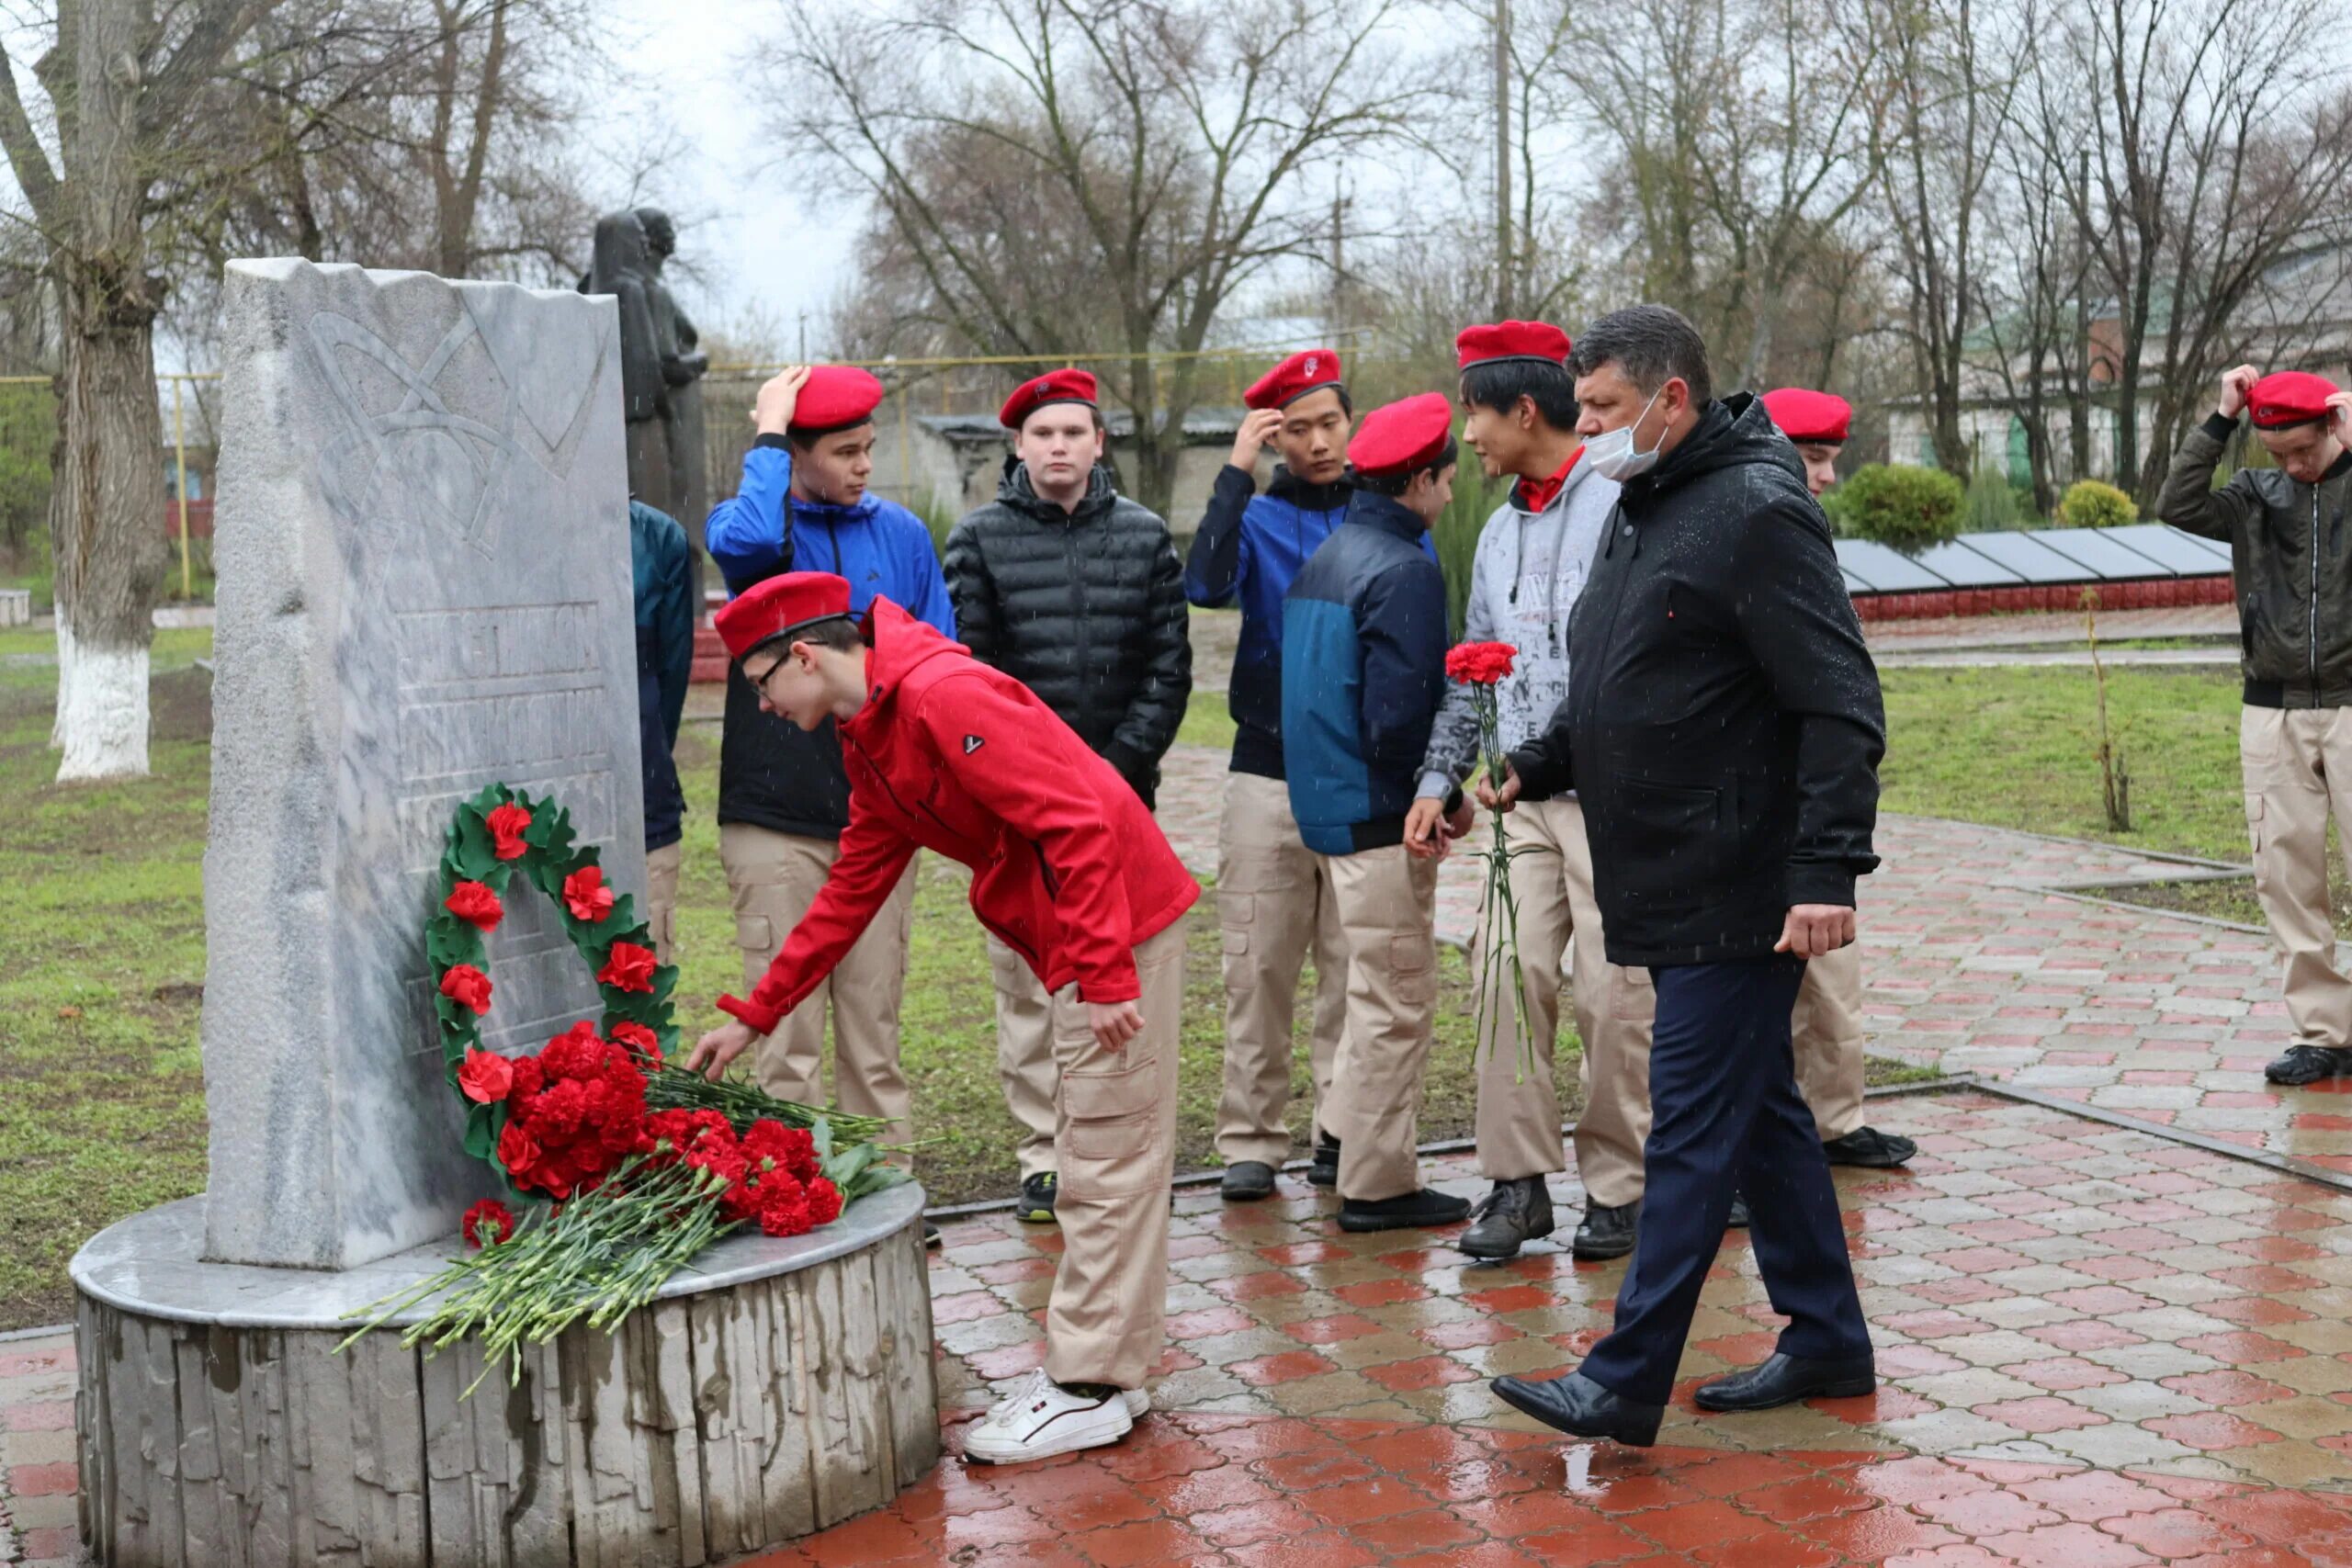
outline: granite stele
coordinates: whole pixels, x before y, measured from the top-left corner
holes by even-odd
[[[835,1224],[791,1240],[730,1236],[609,1335],[576,1327],[461,1399],[482,1362],[470,1343],[428,1357],[379,1331],[338,1352],[351,1313],[434,1272],[457,1250],[460,1210],[502,1184],[462,1149],[459,1106],[444,1080],[424,939],[442,835],[455,804],[497,780],[564,805],[622,891],[644,893],[639,719],[617,323],[611,298],[271,259],[232,263],[225,277],[211,817],[205,866],[208,964],[201,1036],[211,1138],[209,1191],[111,1225],[75,1256],[83,1537],[106,1564],[686,1565],[764,1548],[885,1502],[934,1462],[939,1443],[918,1187],[861,1199]],[[526,892],[491,938],[491,1048],[528,1051],[598,1010],[595,982],[542,900]]]

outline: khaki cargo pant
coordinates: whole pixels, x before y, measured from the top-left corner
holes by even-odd
[[[1420,1188],[1416,1130],[1435,1016],[1437,958],[1433,927],[1438,861],[1413,856],[1402,845],[1317,858],[1329,880],[1347,948],[1345,1025],[1321,1119],[1325,1129],[1341,1142],[1338,1190],[1344,1199],[1368,1201],[1407,1195]]]
[[[1553,1066],[1565,960],[1571,962],[1572,998],[1583,1051],[1578,1071],[1586,1107],[1574,1131],[1578,1174],[1592,1203],[1613,1207],[1638,1201],[1643,1190],[1643,1152],[1650,1123],[1648,1073],[1655,998],[1648,972],[1606,962],[1582,804],[1571,795],[1521,805],[1507,819],[1511,848],[1511,887],[1518,908],[1518,945],[1527,1018],[1535,1049],[1522,1053],[1516,1011],[1507,1004],[1508,975],[1494,988],[1478,1043],[1476,1137],[1480,1172],[1498,1182],[1563,1171],[1566,1157]],[[1474,973],[1486,977],[1488,933],[1482,930],[1473,953]],[[1482,814],[1467,844],[1478,848],[1491,842],[1491,827]]]
[[[778,1098],[813,1105],[823,1102],[820,1076],[827,1011],[831,1013],[834,1044],[834,1102],[850,1113],[888,1117],[893,1125],[885,1141],[905,1141],[910,1090],[900,1064],[899,1025],[917,866],[911,863],[884,906],[839,966],[756,1047],[754,1076],[762,1089]],[[820,890],[839,852],[835,842],[732,822],[720,825],[720,855],[729,885],[747,986],[755,985]]]
[[[659,962],[665,964],[675,963],[674,916],[683,862],[683,840],[646,853],[647,881],[645,914]]]
[[[2352,708],[2280,709],[2247,705],[2242,710],[2241,750],[2245,808],[2257,895],[2282,956],[2282,989],[2296,1043],[2326,1048],[2352,1046],[2352,983],[2335,964],[2336,938],[2329,907],[2326,832],[2332,814],[2352,861]]]
[[[995,994],[999,1075],[1009,1111],[1022,1132],[1015,1152],[1022,1179],[1057,1170],[1056,1131],[1057,1064],[1053,1032],[1052,999],[1024,958],[990,933],[988,947]]]
[[[1865,1074],[1861,949],[1856,942],[1808,962],[1792,1016],[1792,1045],[1798,1089],[1815,1119],[1817,1132],[1825,1143],[1855,1132],[1863,1124]]]
[[[1313,1106],[1329,1103],[1333,1068],[1346,1017],[1346,946],[1330,883],[1318,859],[1301,841],[1284,781],[1233,772],[1227,777],[1219,842],[1217,897],[1227,1002],[1224,1071],[1216,1148],[1227,1165],[1253,1160],[1279,1168],[1294,1148],[1285,1115],[1292,1094],[1294,1014],[1304,958],[1312,947],[1317,970],[1310,1055]]]
[[[1053,1156],[1059,1174],[1057,1210],[1062,1249],[1047,1306],[1046,1371],[1058,1382],[1100,1382],[1124,1389],[1141,1388],[1164,1347],[1170,1208],[1183,998],[1184,923],[1181,919],[1133,949],[1141,983],[1144,1031],[1119,1051],[1106,1051],[1095,1042],[1077,985],[1064,987],[1049,1002],[1050,1037],[1057,1069]]]

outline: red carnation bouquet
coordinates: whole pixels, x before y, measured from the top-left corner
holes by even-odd
[[[847,1201],[910,1178],[879,1158],[883,1121],[778,1100],[744,1083],[712,1084],[664,1061],[677,1036],[671,1000],[677,971],[660,963],[628,896],[611,889],[592,847],[576,846],[565,810],[499,784],[459,806],[444,843],[439,906],[425,928],[447,1078],[466,1110],[465,1144],[527,1202],[520,1215],[496,1198],[469,1208],[460,1233],[473,1250],[420,1285],[366,1309],[363,1333],[421,1302],[434,1303],[402,1340],[436,1348],[469,1334],[481,1337],[486,1371],[506,1357],[518,1375],[520,1352],[582,1319],[609,1330],[712,1241],[742,1225],[785,1238],[833,1222]],[[580,958],[597,980],[602,1019],[578,1021],[535,1053],[511,1057],[482,1048],[482,1027],[494,1000],[485,939],[502,922],[505,897],[518,877],[549,898]]]
[[[1512,856],[1503,811],[1489,812],[1493,838],[1488,847],[1474,852],[1485,863],[1480,928],[1482,934],[1476,990],[1476,1035],[1479,1048],[1492,1050],[1502,1017],[1497,1007],[1498,996],[1507,985],[1520,1043],[1520,1082],[1534,1063],[1517,932],[1517,906],[1509,874]],[[1498,789],[1505,778],[1505,754],[1501,743],[1498,685],[1514,670],[1516,646],[1498,641],[1459,644],[1446,655],[1446,675],[1470,688],[1487,775]]]

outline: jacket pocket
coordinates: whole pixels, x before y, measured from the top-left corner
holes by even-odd
[[[1613,787],[1615,824],[1610,833],[1622,886],[1645,902],[1681,905],[1695,903],[1718,881],[1730,860],[1722,787],[1664,784],[1620,777]]]

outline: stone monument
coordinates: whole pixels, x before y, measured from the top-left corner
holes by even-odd
[[[225,283],[212,817],[206,857],[208,967],[203,1037],[212,1173],[205,1253],[221,1261],[346,1269],[447,1234],[483,1183],[443,1077],[423,933],[443,832],[457,802],[498,780],[566,805],[621,888],[644,888],[634,621],[613,306],[602,299],[273,260],[231,264]],[[544,899],[521,897],[492,944],[490,1049],[535,1049],[575,1019],[599,1017],[596,987]]]
[[[232,263],[226,276],[211,827],[205,864],[209,964],[202,1033],[211,1135],[209,1190],[110,1225],[75,1255],[78,1466],[84,1541],[107,1565],[368,1563],[373,1568],[669,1568],[764,1549],[883,1503],[930,1469],[940,1449],[918,1186],[862,1198],[833,1224],[799,1237],[727,1236],[609,1334],[578,1325],[488,1376],[470,1341],[428,1355],[387,1329],[344,1346],[356,1313],[436,1273],[456,1252],[459,1209],[500,1186],[489,1165],[463,1154],[458,1100],[444,1081],[423,937],[442,833],[456,802],[499,780],[564,804],[622,890],[642,894],[641,802],[623,417],[625,299],[275,260]],[[490,942],[492,1048],[534,1050],[577,1018],[600,1016],[594,983],[539,898],[517,897]],[[632,214],[613,247],[624,258],[641,232]]]

